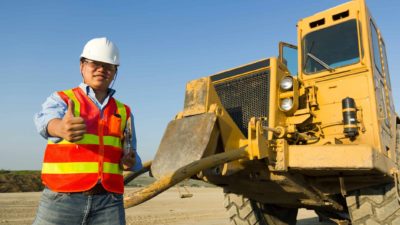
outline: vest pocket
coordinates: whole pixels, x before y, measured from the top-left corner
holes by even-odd
[[[121,127],[121,118],[115,115],[112,115],[109,122],[108,123],[109,135],[114,136],[120,137],[122,136]]]

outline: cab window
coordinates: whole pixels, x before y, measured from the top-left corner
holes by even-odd
[[[382,40],[382,48],[384,63],[385,72],[386,82],[388,89],[391,90],[391,86],[390,75],[389,71],[387,58],[386,49],[384,42]]]
[[[380,56],[379,43],[379,38],[378,33],[376,27],[372,21],[370,22],[371,26],[371,33],[373,49],[373,56],[375,65],[377,69],[381,76],[383,76],[382,71],[382,65]]]
[[[357,21],[353,19],[327,28],[315,31],[306,35],[303,40],[303,60],[304,64],[303,66],[305,74],[313,74],[322,71],[328,70],[330,71],[336,68],[358,63],[360,60],[359,44],[357,28]]]

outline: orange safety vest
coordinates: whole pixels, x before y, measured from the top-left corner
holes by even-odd
[[[78,87],[68,90],[58,92],[61,98],[68,104],[68,99],[72,100],[75,106],[73,115],[82,117],[85,121],[87,127],[83,139],[77,142],[72,143],[65,140],[55,143],[49,141],[46,148],[42,169],[42,180],[44,184],[54,191],[59,192],[79,192],[88,190],[97,184],[99,179],[106,191],[123,194],[124,188],[122,170],[119,165],[120,160],[123,154],[122,145],[122,139],[127,119],[130,117],[130,108],[111,97],[108,102],[102,113],[98,108],[81,89]]]

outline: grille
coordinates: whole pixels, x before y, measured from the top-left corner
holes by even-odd
[[[222,104],[245,136],[247,137],[248,133],[248,123],[251,117],[268,117],[269,109],[269,92],[270,87],[269,70],[242,76],[237,79],[227,81],[219,84],[215,84],[215,88],[218,94]]]

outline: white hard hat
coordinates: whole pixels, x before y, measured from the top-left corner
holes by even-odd
[[[99,38],[95,38],[87,42],[83,49],[81,56],[81,57],[96,61],[107,63],[115,65],[119,65],[120,64],[119,59],[119,51],[116,45],[108,39],[106,37],[103,37]]]

